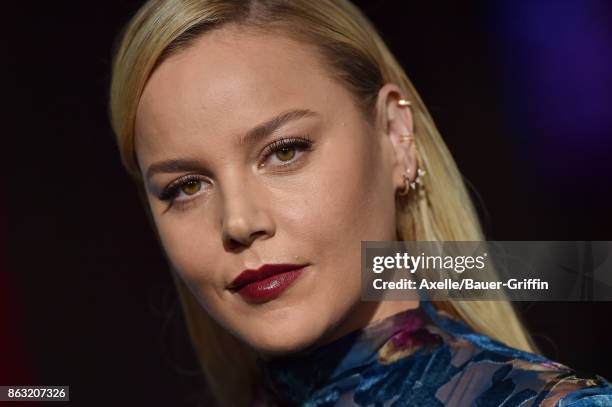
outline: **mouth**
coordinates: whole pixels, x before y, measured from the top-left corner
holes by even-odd
[[[289,287],[302,273],[309,264],[266,264],[255,270],[245,270],[233,280],[228,289],[233,292],[238,293],[245,300],[252,303],[260,303],[269,301],[277,297]]]

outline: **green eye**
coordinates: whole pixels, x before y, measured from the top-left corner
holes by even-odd
[[[295,148],[293,147],[284,147],[275,152],[276,157],[281,161],[288,161],[292,159],[295,155]]]

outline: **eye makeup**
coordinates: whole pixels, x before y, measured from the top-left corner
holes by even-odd
[[[284,169],[288,169],[304,158],[305,153],[312,151],[314,142],[307,134],[306,136],[288,137],[276,140],[267,145],[262,151],[262,157],[258,164],[258,168]],[[192,173],[183,176],[169,183],[158,195],[158,199],[169,203],[164,213],[174,206],[178,209],[184,209],[186,205],[205,192],[205,188],[202,184],[211,184],[204,176]],[[271,158],[276,158],[279,164],[271,163]],[[282,154],[286,158],[289,152],[289,159],[283,159]],[[186,188],[193,190],[193,193],[189,193]]]

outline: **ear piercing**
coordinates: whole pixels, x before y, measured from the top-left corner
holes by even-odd
[[[417,168],[417,176],[414,182],[411,183],[410,186],[412,189],[416,189],[416,184],[423,185],[423,177],[426,173],[424,169],[419,168],[418,170]]]
[[[406,132],[408,133],[402,134],[400,136],[400,142],[405,142],[414,141],[414,138],[410,131]],[[411,106],[411,102],[408,100],[403,98],[398,100],[398,105],[403,107],[410,106]]]
[[[398,101],[398,105],[401,106],[411,106],[411,102],[406,99],[399,99]]]
[[[399,190],[398,193],[399,196],[406,196],[411,189],[416,191],[417,185],[422,186],[424,185],[423,181],[423,177],[426,173],[425,170],[419,168],[417,171],[417,175],[416,179],[411,183],[408,170],[403,176],[405,184],[403,189]]]
[[[398,191],[398,195],[403,196],[407,195],[411,189],[416,190],[417,186],[424,186],[423,178],[426,173],[424,169],[418,168],[417,171],[417,177],[411,183],[409,173],[407,170],[403,175],[404,181],[404,187]],[[414,136],[409,130],[407,133],[401,134],[399,138],[400,142],[414,142]],[[403,98],[398,100],[398,106],[405,107],[411,106],[411,102],[408,100]]]
[[[409,131],[408,133],[402,134],[401,134],[399,138],[400,142],[405,142],[414,141],[414,137]]]

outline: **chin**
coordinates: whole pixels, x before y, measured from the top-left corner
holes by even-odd
[[[270,356],[279,356],[300,351],[310,346],[323,336],[326,330],[327,326],[325,317],[310,310],[304,310],[304,312],[300,312],[285,310],[282,312],[275,312],[257,321],[250,321],[248,332],[243,331],[243,340],[260,353]]]

